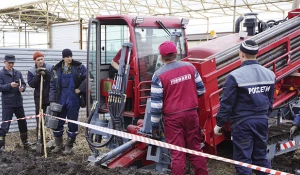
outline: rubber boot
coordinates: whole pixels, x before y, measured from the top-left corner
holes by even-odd
[[[37,148],[36,144],[38,144],[38,127],[36,127],[36,142],[32,144],[34,145],[31,146],[31,150],[33,151],[36,151],[36,146]]]
[[[64,152],[62,153],[67,154],[71,154],[72,152],[73,145],[75,142],[76,138],[74,138],[68,137]]]
[[[27,132],[25,133],[20,133],[20,136],[24,149],[29,149],[32,144],[32,142],[31,144],[28,140],[28,136]]]
[[[50,152],[54,153],[57,153],[61,151],[63,146],[63,140],[62,136],[58,137],[55,137],[55,148]]]
[[[0,136],[0,152],[4,152],[5,150],[5,137],[4,136]]]

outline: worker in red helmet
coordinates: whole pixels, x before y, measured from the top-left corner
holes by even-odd
[[[229,73],[225,81],[219,110],[216,117],[217,122],[213,132],[217,135],[222,135],[221,129],[229,119],[230,123],[233,145],[233,156],[234,160],[252,164],[268,168],[272,168],[267,157],[268,121],[268,117],[272,110],[275,81],[275,76],[272,71],[260,65],[256,59],[259,47],[255,41],[251,40],[247,40],[241,43],[239,55],[242,62],[241,67]],[[252,175],[252,169],[236,165],[236,172],[240,175]],[[268,174],[263,172],[255,172],[259,175]]]
[[[163,115],[164,134],[166,139],[166,142],[175,145],[197,151],[202,152],[201,145],[201,135],[197,110],[198,106],[198,99],[205,91],[204,85],[198,72],[193,65],[187,62],[176,61],[177,51],[175,44],[170,41],[166,41],[159,46],[159,51],[161,55],[161,61],[165,64],[155,72],[152,79],[151,92],[151,112],[152,136],[155,140],[159,132],[159,126],[161,118],[161,115]],[[186,153],[174,150],[170,150],[172,161],[171,170],[173,175],[185,175]],[[190,154],[187,154],[187,156],[194,168],[195,175],[207,175],[208,173],[206,162],[206,158]]]

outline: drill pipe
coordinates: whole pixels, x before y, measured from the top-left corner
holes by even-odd
[[[285,45],[281,45],[281,46],[271,50],[271,51],[268,52],[264,54],[257,58],[257,61],[262,65],[263,65],[280,56],[284,54],[285,53],[286,53]]]
[[[286,53],[285,44],[283,45],[281,45],[274,49],[264,54],[257,58],[257,61],[261,64],[259,65],[264,65],[274,59],[277,58],[285,53]],[[286,57],[276,63],[276,67],[277,71],[280,70],[286,66]],[[228,73],[218,77],[218,80],[219,88],[222,88],[224,84],[224,82],[226,78],[229,73]],[[300,56],[300,50],[297,51],[291,54],[291,58],[292,62],[293,62],[299,59],[298,57]],[[300,46],[300,41],[296,42],[293,42],[295,43],[291,45],[291,48],[292,50]],[[272,71],[273,67],[272,65],[267,67],[268,68]]]
[[[239,49],[234,52],[231,52],[233,53],[226,55],[229,57],[222,57],[222,60],[220,56],[219,62],[217,59],[217,69],[219,69],[223,67],[224,65],[228,65],[228,64],[233,62],[237,60],[239,58],[235,58],[238,57]],[[278,40],[283,37],[299,29],[300,29],[300,26],[298,26],[298,27],[291,30],[278,36],[277,36],[271,40],[264,43],[260,45],[260,49],[261,48],[272,43],[277,40]]]
[[[263,32],[256,35],[251,38],[252,39],[256,41],[257,39],[266,37],[266,36],[270,37],[275,36],[279,33],[283,31],[283,32],[286,31],[287,28],[291,28],[297,25],[293,23],[296,21],[299,21],[300,18],[298,16],[297,18],[293,18],[289,20],[288,21],[281,24],[280,26],[284,25],[285,26],[281,28],[280,27],[278,31],[277,28],[279,27],[274,27],[267,30],[266,31],[268,32]],[[207,58],[207,59],[211,59],[214,58],[218,59],[223,56],[227,54],[235,51],[239,49],[239,44],[236,45],[222,52],[217,53],[212,55],[208,57]],[[267,40],[266,38],[265,40]],[[258,44],[260,44],[259,42]]]
[[[295,36],[292,40],[291,38],[291,44],[295,43],[294,42],[299,40],[300,39],[300,35],[296,37]]]
[[[224,57],[222,61],[217,62],[217,69],[219,69],[226,65],[228,65],[228,64],[233,62],[237,60],[238,58],[239,48],[238,50],[231,54],[229,55],[232,57],[228,57],[225,59]],[[261,47],[265,47],[263,46],[268,45],[273,42],[293,32],[299,29],[300,29],[300,25],[299,27],[293,29],[285,33],[280,35],[275,38],[274,38],[270,41],[268,41],[266,42],[259,46]],[[296,42],[296,40],[295,40],[292,42]]]
[[[281,54],[279,56],[283,53],[281,50],[286,47],[283,45],[282,45],[278,47],[274,49],[273,49],[270,51],[258,57],[257,60],[258,61],[260,62],[260,60],[265,59],[269,57],[270,58],[266,61],[269,61],[274,58],[273,55],[274,54],[279,52],[280,50]],[[231,58],[231,60],[218,65],[217,68],[218,69],[227,65],[230,63],[235,61],[239,59],[239,55],[238,55],[235,57]],[[285,49],[284,50],[285,52]]]
[[[129,141],[118,147],[114,149],[102,156],[100,156],[96,158],[96,162],[95,163],[97,164],[101,164],[115,157],[121,153],[125,152],[125,151],[134,146],[137,141],[136,141],[130,140],[132,141]]]
[[[294,62],[300,59],[300,51],[296,52],[295,53],[291,55],[292,61],[293,62]],[[276,70],[278,71],[282,69],[286,66],[286,65],[285,61],[283,65],[277,65],[276,63]],[[268,68],[271,70],[272,70],[272,67]]]
[[[252,39],[256,41],[260,46],[265,44],[263,43],[266,41],[267,41],[267,45],[271,42],[271,38],[273,38],[277,36],[282,34],[283,33],[287,33],[287,31],[291,31],[292,30],[299,25],[296,25],[300,22],[300,18],[296,18],[298,19],[292,19],[286,22],[285,25],[277,26],[274,28],[267,30],[267,32],[263,32],[251,38]],[[222,62],[222,58],[226,57],[226,55],[222,54],[220,58],[217,58],[221,60]],[[239,44],[238,43],[237,48],[239,48]]]
[[[299,59],[300,59],[300,50],[297,51],[292,54],[291,53],[291,58],[292,62],[294,62]]]
[[[300,23],[300,18],[297,19],[299,19],[296,24],[289,24],[283,27],[278,29],[278,31],[272,32],[266,34],[263,32],[257,35],[252,38],[250,38],[254,40],[259,44],[260,48],[270,44],[271,43],[283,37],[284,36],[289,34],[296,30],[300,29],[300,26],[297,26],[298,23]],[[229,51],[222,52],[220,53],[223,54],[219,57],[216,57],[217,60],[217,67],[221,68],[218,65],[220,63],[227,62],[228,65],[228,61],[232,62],[236,60],[230,58],[232,58],[233,57],[237,55],[238,55],[239,49],[239,44],[235,46],[234,45],[234,49],[230,49],[228,50],[231,52],[227,53]],[[262,33],[263,34],[266,36],[261,36],[261,38],[256,39],[258,35],[259,37]],[[213,57],[215,57],[214,54]],[[267,31],[269,32],[269,30]]]

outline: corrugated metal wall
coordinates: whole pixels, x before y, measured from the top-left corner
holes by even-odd
[[[4,66],[4,58],[5,54],[14,54],[16,58],[16,62],[14,68],[22,72],[23,77],[27,85],[26,91],[22,93],[23,97],[24,108],[25,112],[25,116],[35,115],[35,108],[33,95],[34,89],[28,86],[27,79],[27,73],[30,67],[34,66],[34,60],[33,62],[32,56],[35,51],[41,51],[45,56],[45,62],[52,64],[56,64],[57,63],[62,59],[61,54],[62,50],[58,50],[46,49],[43,50],[39,49],[31,49],[9,48],[0,48],[0,65],[2,62],[2,67],[0,66],[1,70]],[[77,51],[73,50],[73,59],[81,61],[86,67],[86,51]],[[35,119],[31,119],[27,121],[28,123],[28,127],[31,129],[35,128],[36,124]],[[10,132],[17,131],[18,131],[18,127],[17,122],[12,122],[10,128]],[[84,108],[80,109],[80,117],[85,117],[86,113],[85,114],[86,110],[87,109]],[[2,102],[0,99],[0,120],[2,120]],[[0,93],[0,98],[2,94],[3,93]],[[13,118],[16,119],[15,115]]]

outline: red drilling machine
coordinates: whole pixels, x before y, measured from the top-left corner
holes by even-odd
[[[289,11],[287,19],[276,21],[272,20],[265,22],[257,19],[257,13],[248,13],[237,19],[234,33],[202,43],[193,48],[188,49],[185,31],[188,19],[179,19],[175,17],[112,15],[99,17],[90,20],[88,36],[88,65],[90,94],[88,96],[88,123],[118,130],[151,138],[150,107],[150,98],[151,79],[154,72],[162,66],[159,53],[157,48],[164,41],[171,40],[176,43],[178,49],[177,60],[191,62],[201,75],[207,91],[199,100],[199,106],[198,110],[200,125],[205,141],[203,147],[204,153],[217,154],[216,146],[225,140],[230,140],[230,126],[226,125],[223,136],[216,136],[213,131],[216,115],[218,110],[224,82],[228,73],[242,65],[238,55],[240,42],[250,38],[258,43],[260,48],[257,59],[259,63],[273,71],[276,75],[276,90],[274,94],[274,112],[269,116],[270,126],[283,128],[279,132],[269,133],[270,137],[268,156],[271,160],[275,156],[290,152],[300,147],[300,136],[289,137],[288,132],[295,115],[299,113],[300,107],[298,90],[300,85],[300,9]],[[105,165],[109,168],[122,167],[151,168],[161,171],[168,170],[170,163],[169,151],[165,148],[157,147],[111,135],[90,129],[86,129],[86,138],[93,153],[88,160],[93,163]],[[121,55],[118,72],[114,78],[108,78],[111,61],[120,50]],[[104,154],[99,151],[100,147],[107,147],[110,151]],[[287,148],[283,146],[291,142],[295,144]],[[282,140],[278,140],[281,135],[285,135]],[[239,27],[243,24],[243,28]]]

